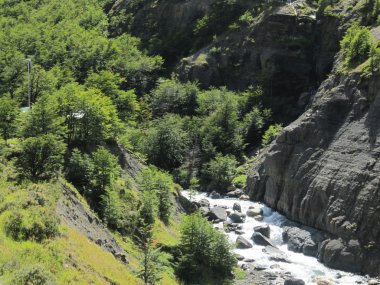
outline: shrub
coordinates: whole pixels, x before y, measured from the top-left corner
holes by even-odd
[[[282,132],[283,128],[281,124],[276,124],[269,126],[269,127],[265,132],[262,138],[262,147],[268,146],[271,142],[277,138],[281,132]]]
[[[53,278],[51,274],[45,271],[42,267],[38,265],[35,265],[30,267],[24,268],[16,272],[13,277],[11,281],[11,284],[16,285],[38,285],[53,284],[52,280]]]
[[[31,240],[41,242],[46,239],[51,238],[57,235],[58,231],[58,220],[54,213],[43,208],[39,207],[32,207],[28,211],[16,210],[10,213],[7,220],[4,225],[5,230],[6,234],[15,240]]]
[[[367,27],[360,26],[355,22],[347,31],[341,43],[341,47],[344,54],[344,68],[351,68],[355,67],[363,62],[368,59],[370,50],[374,42],[374,38],[370,31]]]

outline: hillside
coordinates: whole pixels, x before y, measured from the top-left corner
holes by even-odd
[[[379,130],[380,124],[380,0],[251,0],[34,0],[24,1],[0,0],[0,284],[22,285],[37,284],[197,284],[201,285],[232,284],[345,284],[349,282],[376,284],[380,266]]]

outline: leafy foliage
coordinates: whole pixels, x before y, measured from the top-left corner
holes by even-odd
[[[57,176],[63,165],[63,157],[65,150],[65,144],[53,134],[48,134],[37,137],[31,137],[24,140],[21,143],[19,156],[17,157],[16,164],[21,178],[26,178],[35,181],[50,179]]]
[[[341,47],[343,51],[344,55],[344,62],[345,68],[352,68],[362,63],[369,58],[369,54],[372,44],[373,46],[374,39],[370,31],[367,27],[360,26],[355,22],[347,31],[341,43]]]
[[[191,283],[196,283],[206,276],[212,276],[220,278],[225,278],[230,276],[232,270],[236,263],[235,257],[233,255],[230,250],[230,246],[225,235],[221,233],[216,229],[199,214],[193,214],[184,218],[181,230],[181,240],[180,247],[182,255],[178,265],[178,275],[185,281]]]
[[[271,142],[277,138],[282,131],[283,130],[283,126],[280,124],[273,124],[275,125],[270,125],[268,129],[265,132],[262,139],[262,145],[263,147],[268,146]]]
[[[206,170],[206,176],[209,181],[209,188],[213,190],[217,190],[219,192],[226,192],[227,188],[231,185],[236,172],[237,162],[235,158],[231,155],[223,156],[218,154],[215,158],[208,163]]]
[[[3,139],[6,140],[11,137],[14,133],[16,128],[16,123],[15,121],[19,113],[18,105],[17,102],[9,97],[5,96],[6,97],[0,97],[0,129]]]

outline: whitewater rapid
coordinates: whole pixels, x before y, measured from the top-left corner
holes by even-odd
[[[231,211],[234,203],[238,203],[241,205],[242,213],[246,213],[250,205],[263,209],[264,221],[258,221],[251,217],[247,217],[245,221],[242,225],[243,237],[250,241],[253,247],[249,249],[238,249],[234,248],[234,252],[242,256],[246,259],[253,259],[255,266],[266,267],[265,271],[273,273],[290,272],[293,277],[304,280],[306,284],[316,285],[315,278],[321,278],[334,284],[350,285],[363,284],[367,284],[367,279],[363,276],[358,275],[351,273],[332,269],[325,266],[314,257],[306,256],[301,253],[296,253],[288,250],[286,245],[282,239],[282,225],[288,221],[287,218],[263,204],[250,201],[243,201],[236,198],[232,198],[210,199],[206,193],[198,193],[192,196],[192,201],[199,201],[206,198],[210,203],[210,208],[217,206],[228,207]],[[266,224],[270,226],[270,238],[274,245],[286,255],[290,263],[275,261],[269,259],[270,255],[262,251],[264,246],[255,245],[251,239],[254,227]],[[233,231],[226,234],[233,245],[236,241],[238,235]],[[189,199],[189,191],[183,191],[182,194]],[[223,228],[223,223],[215,224],[216,227]],[[272,270],[270,267],[275,264],[280,266],[280,270],[276,265]],[[240,265],[245,262],[239,262]]]

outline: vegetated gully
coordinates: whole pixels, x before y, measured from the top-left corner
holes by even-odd
[[[280,275],[288,272],[294,278],[300,279],[304,280],[306,284],[317,284],[315,280],[325,280],[330,283],[322,283],[325,284],[345,284],[343,285],[363,284],[367,284],[367,278],[356,274],[332,269],[325,266],[314,257],[306,256],[301,253],[296,253],[288,250],[286,243],[284,243],[282,237],[283,229],[283,225],[289,221],[286,217],[275,211],[264,204],[251,201],[243,201],[236,198],[228,198],[212,199],[208,197],[206,193],[198,193],[192,196],[192,201],[199,201],[206,198],[210,203],[210,207],[219,206],[226,208],[233,212],[232,210],[234,203],[239,203],[241,207],[241,212],[245,214],[249,207],[261,208],[263,213],[263,220],[259,221],[247,216],[245,222],[241,224],[242,236],[252,244],[252,248],[244,249],[233,248],[234,252],[240,256],[244,257],[244,261],[239,261],[240,266],[248,261],[254,261],[255,267],[259,268],[271,273]],[[265,247],[255,244],[251,239],[255,227],[265,225],[270,225],[270,240],[281,252],[286,258],[287,262],[275,260],[271,260],[271,255],[266,252]],[[226,233],[230,242],[234,245],[239,234],[233,231]],[[182,193],[186,198],[190,199],[190,195],[189,191],[183,191]],[[214,225],[218,228],[223,229],[223,221]]]

